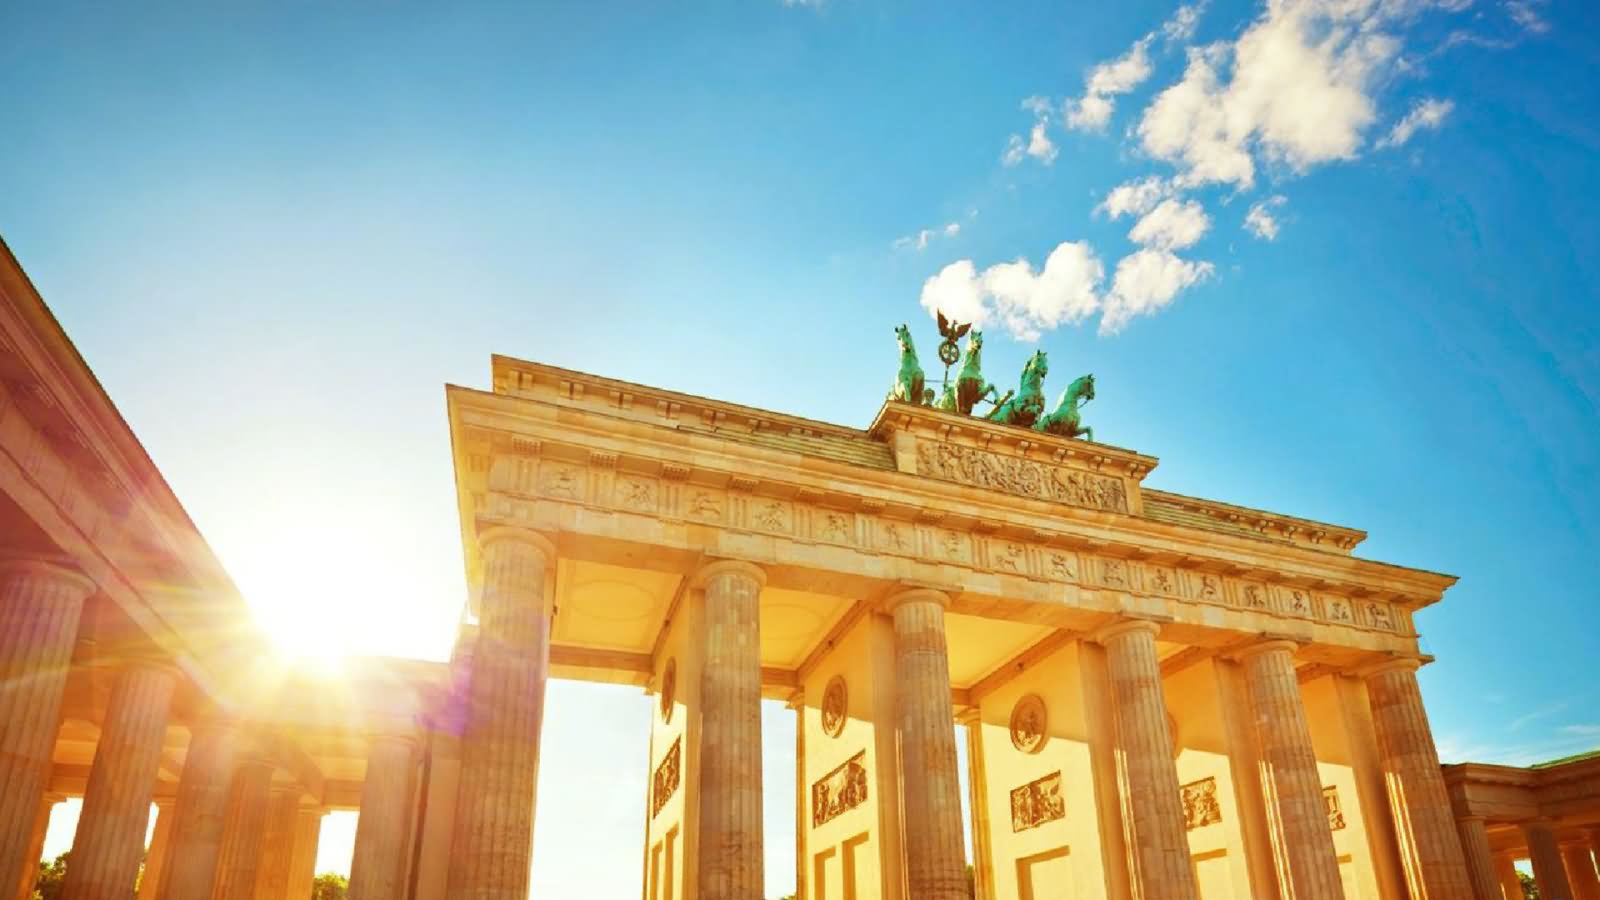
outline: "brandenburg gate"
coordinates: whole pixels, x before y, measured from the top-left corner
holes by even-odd
[[[1531,858],[1548,896],[1600,897],[1591,852],[1600,822],[1600,767],[1586,762],[1562,775],[1485,766],[1441,768],[1418,687],[1417,611],[1440,601],[1453,577],[1354,556],[1362,531],[1145,487],[1157,458],[1092,440],[1078,413],[1094,382],[1078,378],[1053,412],[1043,408],[1044,353],[1031,359],[1018,390],[1002,396],[976,376],[980,335],[968,335],[968,366],[935,403],[903,328],[901,373],[868,428],[846,427],[497,356],[490,389],[446,389],[469,603],[450,661],[354,660],[339,691],[272,661],[225,573],[8,252],[0,255],[0,524],[0,895],[27,896],[49,811],[64,796],[84,797],[64,890],[67,900],[130,897],[152,801],[158,812],[139,900],[306,900],[323,812],[360,809],[349,893],[359,900],[520,900],[528,896],[542,730],[545,690],[550,677],[631,685],[654,698],[637,736],[650,750],[642,861],[644,900],[759,900],[766,856],[794,852],[802,899],[968,898],[967,831],[977,898],[1508,900],[1511,858]],[[771,847],[762,824],[763,784],[761,704],[782,701],[796,715],[795,847]]]

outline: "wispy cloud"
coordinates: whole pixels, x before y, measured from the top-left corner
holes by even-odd
[[[1149,32],[1135,42],[1120,56],[1097,65],[1086,76],[1084,94],[1076,99],[1069,99],[1064,106],[1064,123],[1069,129],[1085,131],[1104,131],[1115,109],[1115,98],[1131,92],[1149,78],[1153,70],[1149,55],[1150,47],[1159,34],[1174,42],[1187,41],[1195,32],[1203,4],[1182,5],[1158,30]]]
[[[1433,98],[1425,98],[1416,102],[1408,113],[1392,127],[1388,133],[1375,144],[1379,149],[1404,145],[1419,131],[1439,129],[1456,106],[1452,100]]]
[[[931,314],[938,310],[961,321],[969,321],[981,328],[996,322],[1018,340],[1035,340],[1045,331],[1084,320],[1101,308],[1097,291],[1104,277],[1104,266],[1087,242],[1062,242],[1049,255],[1038,271],[1025,257],[987,267],[980,272],[970,258],[951,263],[925,282],[919,302]]]
[[[1274,210],[1286,204],[1287,198],[1280,194],[1252,204],[1249,208],[1242,226],[1254,236],[1269,242],[1274,241],[1280,232],[1280,224]]]
[[[893,249],[913,249],[918,252],[925,250],[932,241],[938,238],[953,238],[960,233],[962,227],[959,221],[952,221],[937,228],[924,228],[913,234],[900,237],[894,240],[891,245]]]
[[[1009,167],[1018,165],[1026,158],[1032,158],[1046,165],[1052,165],[1058,154],[1058,149],[1048,134],[1052,116],[1051,105],[1048,99],[1040,96],[1026,98],[1021,104],[1023,109],[1033,114],[1034,122],[1025,140],[1021,134],[1013,134],[1009,136],[1006,148],[1001,157],[1002,164]]]

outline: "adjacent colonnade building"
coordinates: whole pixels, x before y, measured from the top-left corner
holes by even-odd
[[[471,606],[450,662],[360,659],[336,692],[272,661],[234,588],[143,450],[8,253],[0,255],[0,899],[27,896],[52,805],[68,795],[84,797],[65,888],[67,900],[127,899],[138,875],[151,802],[159,810],[138,900],[306,900],[324,812],[359,808],[350,894],[359,900],[521,900],[528,895],[544,692],[551,676],[634,685],[652,694],[642,860],[645,900],[758,900],[763,874],[761,701],[781,700],[796,712],[798,895],[809,900],[967,897],[964,829],[971,828],[978,898],[1508,900],[1506,861],[1530,856],[1547,895],[1600,899],[1591,852],[1600,822],[1600,771],[1593,760],[1546,771],[1439,765],[1417,682],[1416,611],[1440,600],[1452,577],[1354,557],[1361,531],[1145,488],[1155,457],[891,401],[863,431],[495,356],[492,391],[446,390]],[[958,724],[968,768],[958,772]]]

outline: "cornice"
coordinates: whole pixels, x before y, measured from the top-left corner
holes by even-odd
[[[486,454],[485,441],[497,441],[502,452],[516,452],[513,441],[537,447],[538,458],[582,461],[597,448],[616,456],[618,469],[789,499],[805,496],[841,510],[880,513],[911,521],[944,521],[952,525],[1163,564],[1192,566],[1235,577],[1277,578],[1309,591],[1336,590],[1397,603],[1410,611],[1435,602],[1456,579],[1421,570],[1132,516],[1068,507],[885,469],[871,469],[794,452],[724,440],[709,432],[689,432],[636,419],[621,419],[599,410],[561,406],[452,386],[448,394],[460,500],[464,515],[472,503],[469,442]],[[487,456],[477,464],[487,469]]]

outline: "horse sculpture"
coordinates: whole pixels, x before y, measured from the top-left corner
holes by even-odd
[[[900,350],[900,363],[894,384],[888,395],[888,399],[915,404],[927,404],[927,399],[924,395],[925,375],[918,361],[910,331],[906,325],[902,324],[895,329]]]
[[[1093,442],[1093,428],[1081,425],[1080,410],[1082,404],[1094,399],[1094,375],[1088,374],[1073,381],[1062,394],[1055,409],[1038,420],[1033,426],[1034,430],[1071,438],[1081,436]]]
[[[998,397],[999,392],[996,386],[985,381],[981,373],[981,352],[983,340],[981,332],[972,331],[968,337],[967,349],[962,367],[957,377],[954,398],[954,409],[962,414],[970,414],[979,401],[989,399],[997,406],[1002,405],[1012,397],[1015,392],[1009,392],[1003,397]]]
[[[1045,400],[1042,391],[1042,384],[1048,370],[1046,353],[1039,349],[1026,363],[1022,372],[1020,387],[1014,396],[997,406],[986,418],[992,421],[1024,427],[1031,427],[1045,410]]]

